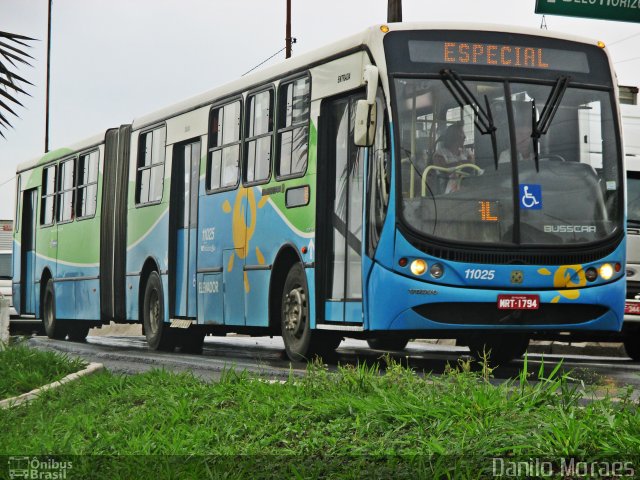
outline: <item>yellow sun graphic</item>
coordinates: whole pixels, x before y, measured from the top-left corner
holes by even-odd
[[[228,200],[225,200],[222,206],[223,211],[227,214],[232,213],[232,232],[235,254],[231,255],[226,269],[230,273],[233,269],[236,254],[242,259],[248,257],[249,247],[249,243],[255,232],[257,218],[256,217],[257,209],[262,209],[268,200],[268,196],[263,196],[260,201],[256,204],[255,195],[252,188],[248,188],[240,187],[237,194],[232,208]],[[257,246],[255,250],[257,261],[260,265],[264,265],[265,261],[264,256]],[[246,270],[244,273],[244,286],[246,293],[250,292],[250,286]],[[250,222],[247,226],[245,208],[243,200],[246,199],[250,215]]]
[[[538,270],[538,273],[546,276],[553,275],[554,287],[559,289],[584,287],[587,282],[584,270],[582,265],[565,265],[559,267],[554,274],[546,268],[542,268]],[[580,290],[574,289],[576,290],[558,290],[558,295],[552,299],[551,303],[558,303],[563,296],[569,300],[576,300],[580,295]],[[577,283],[571,279],[577,276]]]

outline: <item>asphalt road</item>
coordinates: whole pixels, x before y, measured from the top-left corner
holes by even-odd
[[[88,361],[103,363],[108,370],[128,374],[138,373],[154,368],[162,368],[173,371],[190,371],[199,377],[209,380],[216,380],[223,371],[233,368],[237,371],[246,371],[277,380],[285,379],[290,375],[303,375],[306,367],[304,363],[291,363],[286,356],[281,338],[231,336],[223,337],[206,337],[203,355],[149,351],[144,336],[89,336],[84,343],[54,340],[43,337],[32,337],[28,342],[36,348],[50,349],[81,357]],[[576,355],[528,354],[529,371],[537,372],[543,360],[547,374],[562,360],[561,372],[570,372],[570,377],[577,382],[597,386],[600,395],[607,391],[614,394],[630,385],[636,388],[635,398],[640,395],[640,364],[627,358]],[[443,374],[447,365],[455,366],[459,359],[469,359],[468,350],[464,347],[437,345],[411,341],[405,351],[390,352],[392,357],[420,373]],[[336,369],[338,364],[381,363],[381,357],[387,352],[370,349],[365,341],[345,339],[333,358],[325,359],[330,370]],[[523,366],[524,359],[516,359],[493,371],[494,382],[500,382],[516,377]]]

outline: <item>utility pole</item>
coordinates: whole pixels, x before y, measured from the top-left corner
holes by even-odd
[[[387,22],[391,23],[396,22],[402,22],[402,0],[388,0],[388,9]]]
[[[285,39],[286,43],[286,58],[291,58],[291,47],[292,43],[291,30],[291,0],[287,0],[286,15],[286,35]]]
[[[49,0],[48,5],[48,30],[47,53],[46,80],[46,96],[45,103],[46,101],[45,112],[46,119],[45,122],[45,153],[49,152],[49,102],[50,80],[50,64],[51,42],[51,31],[52,23],[51,19],[52,7],[52,1],[54,0]]]

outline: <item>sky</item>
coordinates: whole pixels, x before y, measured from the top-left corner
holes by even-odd
[[[53,0],[52,23],[49,149],[67,146],[148,113],[234,80],[284,48],[286,0]],[[19,97],[24,106],[16,111],[20,118],[12,118],[13,129],[4,132],[6,139],[0,138],[0,219],[13,218],[15,195],[15,171],[18,164],[39,157],[44,151],[47,23],[48,0],[0,0],[0,30],[29,36],[38,39],[30,50],[32,67],[21,67],[18,73],[34,83],[26,90],[32,95]],[[371,25],[386,22],[387,0],[292,0],[292,35],[297,41],[293,46],[293,55],[304,53],[363,30]],[[403,0],[403,21],[477,22],[539,28],[543,17],[535,13],[535,0]],[[569,33],[604,41],[612,55],[620,85],[640,86],[640,24],[564,17],[546,15],[545,20],[549,31]],[[284,59],[283,51],[263,66],[271,66]]]

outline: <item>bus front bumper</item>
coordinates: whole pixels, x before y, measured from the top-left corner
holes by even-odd
[[[500,289],[493,285],[485,289],[448,286],[420,281],[397,274],[376,264],[370,277],[368,296],[368,330],[397,331],[454,331],[483,330],[507,330],[537,332],[546,331],[605,331],[618,332],[622,329],[625,289],[624,279],[598,286],[569,291],[557,290],[526,290]],[[498,295],[524,295],[537,296],[539,303],[537,308],[516,310],[498,308]]]

